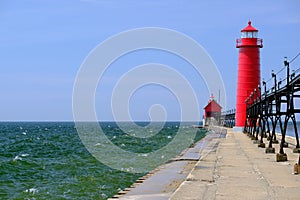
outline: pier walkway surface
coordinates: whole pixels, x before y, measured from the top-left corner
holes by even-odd
[[[180,157],[160,167],[146,176],[142,178],[130,188],[124,190],[114,197],[121,199],[170,199],[174,200],[195,199],[260,199],[264,200],[269,199],[300,199],[300,175],[295,175],[293,169],[294,164],[298,161],[299,154],[292,153],[293,146],[284,149],[288,156],[288,161],[284,162],[276,162],[276,154],[266,154],[264,148],[259,148],[244,134],[240,132],[234,132],[230,129],[227,129],[226,137],[218,137],[217,134],[210,134],[201,142],[193,148],[188,150]],[[277,153],[279,150],[279,144],[273,144]],[[292,137],[285,140],[293,142]],[[199,155],[197,162],[196,159],[195,155]]]

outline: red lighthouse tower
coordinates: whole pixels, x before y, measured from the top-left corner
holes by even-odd
[[[246,118],[246,106],[245,101],[246,99],[260,83],[260,50],[263,46],[262,39],[257,38],[258,34],[258,30],[251,25],[251,21],[249,21],[248,26],[241,30],[241,38],[236,40],[236,48],[239,48],[238,67],[238,75],[236,103],[236,122],[235,127],[244,127]]]

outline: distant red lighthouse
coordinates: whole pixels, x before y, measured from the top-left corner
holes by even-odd
[[[204,119],[203,124],[204,126],[215,125],[219,125],[220,123],[220,119],[222,108],[214,99],[213,93],[212,95],[211,93],[210,100],[209,99],[208,103],[204,108],[205,112],[204,113]]]
[[[237,91],[236,102],[236,118],[235,127],[244,127],[246,118],[246,106],[245,101],[246,99],[260,83],[260,48],[264,47],[263,46],[262,41],[263,40],[258,38],[258,30],[251,25],[251,21],[249,21],[248,26],[241,30],[241,38],[236,40],[236,48],[239,48],[238,67]]]

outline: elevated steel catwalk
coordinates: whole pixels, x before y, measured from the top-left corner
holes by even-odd
[[[287,70],[287,75],[285,80],[285,85],[281,86],[283,81],[276,82],[276,74],[272,73],[272,77],[274,80],[273,86],[268,90],[266,88],[266,82],[262,81],[263,89],[259,85],[246,100],[246,112],[247,114],[244,128],[244,132],[248,133],[254,140],[257,140],[260,147],[264,147],[263,138],[267,137],[269,141],[268,148],[272,148],[272,144],[277,142],[275,131],[277,125],[279,125],[282,137],[281,141],[279,154],[284,154],[284,148],[288,145],[285,140],[288,122],[292,122],[294,128],[296,148],[294,150],[295,153],[300,153],[299,138],[296,122],[296,118],[295,114],[300,113],[300,74],[293,73],[289,74],[289,62],[285,61],[284,63]],[[299,73],[299,69],[295,71]]]

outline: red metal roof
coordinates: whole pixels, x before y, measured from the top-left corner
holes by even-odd
[[[247,32],[251,31],[254,32],[258,32],[258,30],[251,25],[251,21],[249,19],[248,24],[249,25],[240,31],[242,32]]]
[[[210,100],[209,102],[204,108],[206,112],[208,111],[217,112],[221,112],[222,107],[214,100]]]

